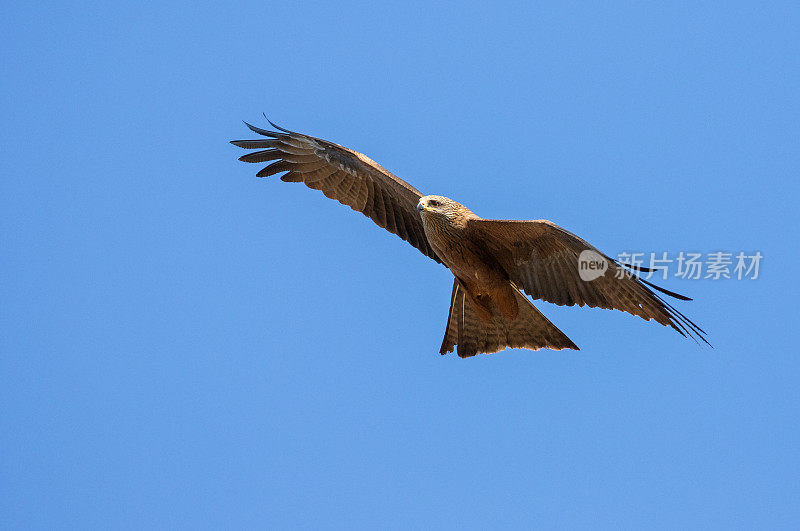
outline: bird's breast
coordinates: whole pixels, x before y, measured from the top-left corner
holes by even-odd
[[[426,236],[431,246],[439,257],[455,276],[465,281],[469,279],[479,285],[493,285],[499,281],[505,280],[503,274],[494,267],[494,262],[477,243],[470,238],[466,228],[455,227],[423,215],[423,224]]]

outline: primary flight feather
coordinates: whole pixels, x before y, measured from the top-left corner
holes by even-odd
[[[425,195],[365,155],[328,141],[284,129],[270,122],[277,132],[245,124],[254,132],[267,138],[256,140],[235,140],[230,143],[243,148],[257,150],[242,156],[239,160],[252,163],[271,162],[256,174],[260,177],[281,174],[282,181],[302,183],[369,217],[379,226],[407,241],[425,255],[449,268],[454,277],[450,309],[440,354],[456,351],[462,358],[509,348],[579,349],[576,345],[538,310],[522,292],[534,298],[561,305],[576,305],[620,310],[671,327],[683,335],[707,342],[705,332],[651,289],[682,300],[690,299],[658,287],[630,273],[628,268],[641,269],[614,261],[577,236],[546,220],[519,221],[482,219],[461,204],[443,196]],[[607,260],[608,271],[594,280],[583,280],[577,268],[582,251],[591,251]]]

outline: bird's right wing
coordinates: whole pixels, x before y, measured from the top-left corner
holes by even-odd
[[[255,174],[262,177],[283,173],[281,180],[288,182],[302,182],[310,188],[322,191],[326,196],[352,208],[370,218],[378,225],[408,242],[427,256],[441,263],[426,238],[423,225],[416,206],[422,194],[408,183],[400,179],[366,156],[337,144],[317,138],[284,129],[272,124],[278,131],[270,131],[246,124],[252,131],[268,138],[259,140],[235,140],[230,142],[238,147],[260,150],[242,156],[239,160],[252,163],[273,162]]]
[[[633,275],[620,264],[608,257],[579,237],[549,221],[543,220],[524,221],[479,219],[469,221],[468,227],[505,269],[511,280],[534,298],[561,305],[576,305],[620,310],[673,328],[683,335],[709,342],[704,337],[705,332],[650,288],[682,300],[692,300],[687,297],[665,290]],[[584,251],[592,251],[607,261],[607,269],[604,274],[593,280],[582,280],[579,271],[579,256]]]

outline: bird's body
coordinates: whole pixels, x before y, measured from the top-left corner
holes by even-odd
[[[448,198],[441,196],[427,196],[420,199],[418,206],[426,236],[436,254],[451,271],[475,306],[476,312],[486,322],[498,311],[508,318],[515,319],[519,310],[509,278],[480,239],[471,234],[469,227],[470,220],[481,219],[466,207]]]
[[[443,196],[426,196],[364,155],[330,142],[276,127],[279,133],[248,125],[251,130],[269,138],[265,140],[238,140],[231,143],[244,148],[264,149],[239,158],[246,162],[276,161],[257,173],[260,177],[283,173],[281,180],[303,183],[371,218],[376,224],[401,237],[430,258],[445,265],[455,276],[445,335],[440,352],[444,354],[457,348],[460,357],[499,351],[507,347],[525,348],[578,349],[576,345],[535,308],[523,291],[534,298],[562,305],[576,305],[618,309],[672,327],[683,335],[705,340],[703,331],[648,287],[683,300],[688,298],[669,292],[631,274],[625,265],[616,262],[573,234],[546,220],[522,221],[482,219],[463,205]],[[606,262],[607,271],[597,278],[585,279],[578,272],[580,256],[588,251]]]

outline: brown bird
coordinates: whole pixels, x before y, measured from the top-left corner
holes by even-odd
[[[576,305],[620,310],[673,328],[682,335],[709,342],[702,336],[706,333],[647,286],[681,300],[691,299],[656,286],[630,272],[651,270],[615,261],[570,232],[546,220],[519,221],[482,219],[464,206],[446,197],[422,194],[415,188],[391,173],[365,155],[328,141],[287,130],[269,122],[277,131],[269,131],[245,123],[254,132],[268,138],[257,140],[235,140],[230,143],[243,148],[260,150],[242,156],[239,160],[252,163],[274,161],[256,174],[259,178],[283,173],[281,181],[301,182],[369,217],[379,226],[407,241],[427,256],[449,268],[455,277],[445,334],[440,354],[456,351],[461,358],[500,351],[508,347],[536,350],[541,348],[578,350],[577,346],[542,314],[520,290],[534,298],[561,305]],[[590,257],[603,271],[598,276],[584,274],[585,256]]]

